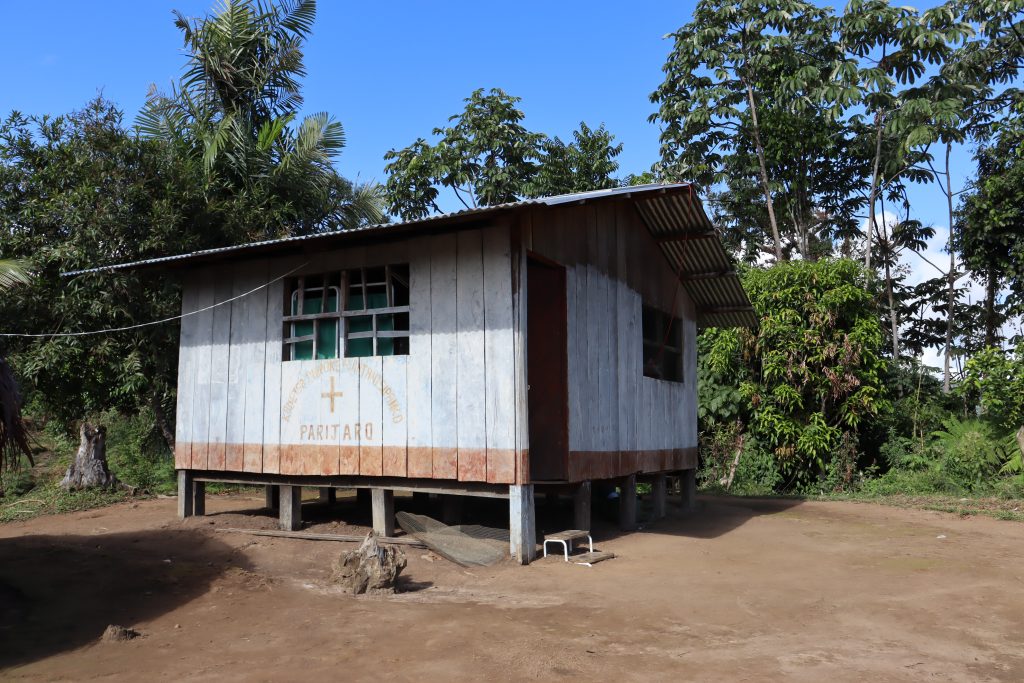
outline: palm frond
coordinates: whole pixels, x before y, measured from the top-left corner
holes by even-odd
[[[297,2],[287,2],[282,7],[284,15],[280,23],[282,28],[301,37],[307,37],[312,31],[316,16],[316,0],[301,0]]]
[[[229,114],[216,123],[213,129],[204,136],[204,156],[203,154],[204,167],[208,173],[212,170],[221,151],[226,145],[231,135],[235,120],[234,116]]]
[[[13,259],[0,259],[0,291],[7,289],[19,284],[26,284],[30,282],[29,265],[26,261]]]
[[[344,148],[346,141],[344,130],[340,122],[332,120],[329,114],[325,112],[320,112],[306,117],[300,126],[295,147],[296,152],[305,157],[312,157],[318,153],[329,158],[337,155]]]
[[[260,128],[257,139],[257,149],[261,151],[266,151],[270,149],[276,140],[277,141],[286,127],[294,118],[294,114],[290,114],[265,122]]]
[[[386,202],[384,191],[382,186],[376,183],[362,183],[353,186],[351,198],[340,208],[340,223],[347,228],[351,228],[366,225],[372,225],[386,222],[386,214],[385,210]]]

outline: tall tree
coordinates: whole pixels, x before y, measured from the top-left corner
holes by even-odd
[[[978,166],[977,177],[972,180],[957,213],[957,245],[968,267],[980,276],[985,284],[984,320],[985,346],[996,346],[1004,314],[1001,308],[1012,314],[1024,313],[1024,120],[1018,117],[1005,124],[995,138],[994,144],[979,149],[975,156]],[[1004,287],[1008,287],[1009,297],[1005,307],[998,306],[997,296]]]
[[[463,111],[448,118],[450,126],[434,128],[432,134],[440,138],[433,146],[421,138],[405,149],[388,151],[383,158],[390,162],[385,169],[389,176],[386,189],[390,211],[407,220],[424,217],[431,211],[441,212],[437,204],[438,186],[448,188],[466,209],[514,201],[523,194],[535,171],[543,136],[529,131],[521,124],[525,115],[518,107],[521,98],[511,96],[500,89],[477,89],[466,99]]]
[[[390,211],[406,220],[413,220],[441,210],[438,204],[441,189],[448,190],[464,208],[496,205],[528,197],[546,196],[616,187],[620,182],[612,176],[618,169],[616,158],[621,152],[622,144],[615,144],[613,135],[602,125],[595,130],[582,122],[569,143],[528,130],[522,122],[526,115],[517,107],[520,99],[497,89],[477,89],[466,99],[463,111],[450,117],[448,126],[433,129],[434,144],[420,138],[401,150],[392,149],[385,156],[387,174],[386,195]]]
[[[120,110],[99,98],[80,111],[65,116],[27,118],[15,112],[0,125],[0,233],[4,234],[5,256],[32,259],[32,280],[0,296],[0,319],[8,321],[3,333],[38,334],[38,338],[0,338],[0,347],[33,395],[33,403],[54,419],[70,423],[91,412],[117,407],[129,412],[151,407],[166,434],[171,432],[178,327],[172,324],[94,337],[65,337],[60,334],[126,326],[174,315],[181,308],[176,286],[135,273],[91,274],[68,280],[61,272],[186,251],[205,245],[208,238],[190,219],[192,189],[202,181],[173,163],[156,142],[139,139],[124,127]]]
[[[924,98],[920,93],[911,89],[899,90],[900,85],[911,86],[924,76],[928,65],[940,65],[949,55],[951,42],[964,34],[965,28],[956,22],[944,23],[923,19],[914,8],[893,6],[886,0],[851,0],[839,23],[839,43],[846,57],[833,73],[833,81],[822,90],[823,96],[834,103],[833,113],[841,115],[854,108],[850,121],[871,141],[868,145],[871,168],[867,228],[865,236],[864,261],[869,278],[873,272],[871,261],[874,234],[878,231],[877,206],[886,182],[913,172],[916,160],[907,157],[906,151],[928,140],[928,133],[906,123],[916,121]],[[889,136],[897,136],[897,145],[886,144]]]
[[[810,95],[818,90],[822,79],[831,72],[835,50],[831,38],[834,21],[831,11],[800,0],[701,0],[695,9],[692,21],[671,34],[675,45],[664,66],[665,80],[650,98],[661,106],[651,119],[662,123],[661,144],[663,173],[670,179],[687,179],[708,187],[725,181],[730,174],[725,160],[739,148],[746,145],[756,160],[757,181],[763,197],[771,240],[771,252],[779,262],[784,258],[783,240],[777,215],[775,194],[778,188],[769,165],[765,127],[766,112],[790,110],[800,114],[817,105]],[[799,117],[787,122],[800,123]]]
[[[955,0],[949,4],[927,11],[925,16],[932,24],[942,26],[949,34],[951,26],[962,43],[949,57],[923,90],[932,96],[928,99],[930,120],[916,125],[918,135],[938,141],[944,148],[944,167],[940,170],[931,167],[946,201],[949,231],[947,246],[950,259],[947,275],[947,315],[944,345],[943,392],[950,393],[952,372],[951,363],[954,350],[954,311],[958,302],[956,282],[962,274],[956,268],[956,245],[962,240],[957,233],[962,223],[954,217],[954,200],[963,191],[954,191],[952,184],[953,169],[950,162],[953,146],[971,139],[984,144],[1013,107],[1022,101],[1020,91],[1013,87],[1024,58],[1024,1],[995,2],[988,0]],[[987,327],[986,340],[994,336],[994,290],[986,308]]]
[[[332,166],[346,143],[342,125],[325,112],[310,114],[295,126],[302,103],[301,80],[306,74],[302,49],[312,30],[316,14],[315,0],[301,0],[267,4],[258,0],[225,0],[215,13],[203,18],[189,18],[176,11],[176,25],[182,33],[187,57],[186,73],[167,95],[154,90],[137,120],[138,129],[147,137],[165,142],[170,150],[204,172],[203,196],[212,215],[209,220],[227,225],[235,240],[262,238],[329,228],[338,222],[379,222],[383,216],[378,190],[372,186],[358,186],[341,178]]]
[[[620,182],[613,176],[620,166],[616,160],[623,148],[622,143],[614,144],[614,136],[602,125],[596,129],[590,128],[585,122],[581,122],[579,129],[573,132],[573,140],[567,144],[557,137],[546,139],[541,145],[540,157],[536,172],[527,189],[527,195],[539,197],[617,187]]]

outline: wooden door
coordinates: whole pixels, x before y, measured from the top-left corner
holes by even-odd
[[[527,287],[527,354],[530,478],[534,481],[568,480],[568,400],[566,271],[562,266],[529,257]]]

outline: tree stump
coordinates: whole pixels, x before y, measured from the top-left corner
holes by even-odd
[[[407,560],[403,551],[397,547],[378,544],[375,534],[371,532],[356,550],[346,552],[339,557],[335,565],[332,579],[346,591],[355,595],[367,593],[395,593],[395,584],[400,573],[407,566]]]
[[[118,485],[118,481],[114,475],[110,473],[106,459],[105,442],[105,428],[101,426],[93,426],[87,423],[83,423],[80,430],[80,445],[75,457],[59,485],[67,491],[94,488],[113,488]]]

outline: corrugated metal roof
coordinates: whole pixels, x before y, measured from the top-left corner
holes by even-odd
[[[636,206],[651,233],[659,243],[664,254],[680,276],[683,285],[698,311],[698,326],[703,327],[758,327],[758,319],[728,255],[698,199],[689,193],[674,192],[636,198]]]
[[[436,215],[419,220],[372,225],[359,228],[296,236],[67,272],[65,276],[146,267],[183,265],[188,262],[217,260],[236,254],[250,255],[287,249],[313,242],[322,242],[324,248],[335,242],[364,237],[385,239],[389,236],[420,227],[431,227],[534,206],[551,206],[598,201],[611,198],[631,199],[695,304],[700,327],[757,327],[758,321],[731,262],[691,186],[684,184],[650,184],[539,198]]]

